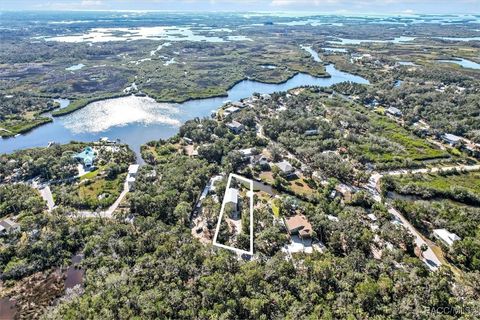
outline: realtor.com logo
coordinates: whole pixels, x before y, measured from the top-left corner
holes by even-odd
[[[480,316],[480,308],[478,307],[466,306],[447,306],[443,307],[424,307],[426,311],[432,314],[441,315],[451,315],[451,316],[468,314]]]

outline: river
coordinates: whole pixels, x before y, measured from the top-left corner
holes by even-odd
[[[316,86],[327,86],[346,81],[364,84],[369,84],[368,80],[361,77],[337,70],[333,65],[326,65],[326,71],[332,76],[328,78],[318,78],[301,72],[282,84],[269,84],[248,80],[241,81],[230,89],[227,97],[221,97],[192,100],[179,104],[158,103],[151,98],[134,96],[104,100],[92,103],[81,109],[68,115],[54,118],[52,122],[41,126],[29,132],[13,138],[0,139],[0,153],[8,153],[21,149],[47,146],[49,142],[66,143],[73,141],[95,141],[103,137],[107,137],[113,140],[118,139],[122,142],[128,144],[139,156],[140,146],[149,141],[168,138],[176,134],[181,124],[190,119],[208,117],[228,100],[235,101],[248,97],[255,93],[270,93],[288,90],[297,87],[309,85]]]

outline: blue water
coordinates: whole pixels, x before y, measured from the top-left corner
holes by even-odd
[[[323,47],[325,48],[321,48],[325,51],[328,52],[335,52],[346,53],[348,52],[347,49],[343,48]]]
[[[26,148],[47,146],[48,142],[67,143],[71,141],[95,141],[103,137],[107,137],[113,140],[117,139],[129,145],[138,155],[141,145],[149,141],[168,138],[176,134],[179,130],[179,126],[158,123],[154,124],[147,124],[139,122],[135,122],[120,126],[115,126],[99,132],[74,132],[66,127],[65,123],[81,111],[89,111],[88,106],[83,109],[67,116],[54,118],[53,122],[39,127],[27,133],[14,138],[0,139],[0,153],[7,153]],[[202,118],[211,116],[212,112],[222,106],[226,100],[235,101],[249,97],[254,93],[270,93],[289,90],[293,88],[307,85],[318,86],[330,86],[337,83],[348,81],[364,84],[369,84],[368,80],[351,74],[339,71],[332,65],[327,65],[326,70],[332,76],[328,78],[318,78],[305,74],[298,74],[283,84],[269,84],[248,80],[243,81],[237,84],[228,91],[228,97],[222,97],[193,100],[180,104],[172,105],[178,108],[178,112],[170,116],[182,123],[188,120],[198,117]],[[91,121],[99,121],[99,119],[91,119]],[[66,102],[62,100],[62,107]]]
[[[480,37],[436,37],[434,38],[450,41],[462,41],[466,42],[471,41],[480,41]]]
[[[65,68],[65,70],[70,71],[74,71],[82,69],[82,68],[86,66],[83,64],[78,64],[67,68]]]
[[[400,64],[398,65],[407,66],[416,66],[416,64],[412,62],[408,61],[402,61],[398,62]]]
[[[444,63],[453,63],[461,66],[464,68],[476,69],[480,69],[480,64],[473,61],[461,58],[453,60],[439,60],[439,62]]]
[[[311,55],[315,62],[321,62],[321,60],[317,52],[313,50],[310,46],[303,46],[302,44],[301,48],[306,51]]]
[[[394,43],[411,42],[415,40],[415,37],[411,37],[401,36],[395,38],[391,40],[387,40],[367,39],[355,39],[337,38],[341,41],[329,41],[327,42],[337,44],[344,45],[359,45],[365,43]]]

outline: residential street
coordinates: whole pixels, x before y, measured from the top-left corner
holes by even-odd
[[[439,259],[430,246],[424,239],[418,230],[412,225],[403,216],[399,211],[394,208],[390,206],[388,210],[402,226],[409,230],[409,231],[414,237],[415,243],[420,249],[423,244],[427,245],[428,249],[424,252],[423,251],[423,255],[422,262],[423,260],[432,271],[437,270],[442,264]]]
[[[397,175],[411,173],[409,174],[419,173],[438,172],[442,170],[450,170],[454,169],[468,171],[473,171],[480,170],[480,165],[467,166],[463,165],[453,166],[417,169],[413,170],[398,170],[381,173],[373,173],[368,183],[365,187],[372,195],[375,201],[380,202],[381,198],[379,191],[379,182],[382,177],[388,175]],[[439,257],[434,252],[429,244],[424,239],[421,233],[412,225],[408,221],[401,213],[390,205],[388,203],[387,206],[389,211],[401,225],[408,229],[410,233],[414,236],[416,245],[420,247],[424,244],[426,244],[428,248],[423,254],[423,260],[431,270],[436,270],[441,264]]]

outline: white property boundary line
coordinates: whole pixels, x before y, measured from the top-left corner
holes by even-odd
[[[226,202],[225,201],[225,195],[222,202],[221,211],[219,216],[215,233],[213,241],[213,245],[222,248],[230,250],[235,252],[239,254],[244,254],[253,255],[253,193],[253,180],[247,179],[241,176],[234,174],[230,174],[227,183],[226,191],[230,186],[232,177],[245,182],[249,183],[250,187],[250,192],[249,190],[250,196],[250,250],[248,251],[243,250],[229,246],[218,243],[217,239],[220,228],[221,222],[223,218],[224,211]]]

